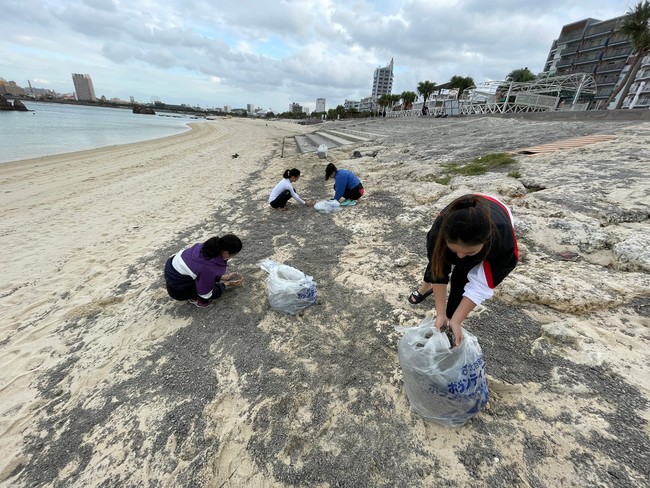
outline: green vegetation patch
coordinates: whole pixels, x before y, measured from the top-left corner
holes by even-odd
[[[469,176],[479,175],[483,174],[492,169],[513,164],[515,161],[511,154],[504,153],[494,153],[478,157],[467,163],[463,164],[450,164],[447,168],[450,173]]]
[[[505,153],[494,153],[478,157],[468,162],[462,163],[458,163],[442,164],[443,174],[431,174],[421,175],[415,178],[415,181],[422,182],[434,182],[443,185],[448,185],[454,175],[474,176],[483,174],[492,169],[510,165],[516,162],[512,155]],[[519,171],[514,169],[507,174],[515,179],[521,176]]]

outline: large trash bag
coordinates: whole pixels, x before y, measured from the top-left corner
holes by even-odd
[[[258,266],[269,273],[266,280],[268,292],[268,296],[271,307],[279,311],[291,314],[295,314],[316,302],[317,294],[316,283],[311,276],[309,276],[295,268],[275,262],[269,259],[259,261]]]
[[[419,326],[407,329],[398,344],[398,351],[405,389],[411,406],[422,417],[448,426],[457,427],[461,426],[474,416],[487,404],[489,397],[484,358],[476,337],[463,328],[463,340],[460,346],[452,349],[447,335],[437,330],[432,318],[425,318]]]
[[[322,213],[332,213],[341,210],[341,206],[339,202],[335,200],[320,200],[314,204],[314,208],[318,211]]]
[[[317,154],[320,160],[321,159],[326,159],[327,155],[328,147],[324,144],[322,144],[318,146],[317,150]]]

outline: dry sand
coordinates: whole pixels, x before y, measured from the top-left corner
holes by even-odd
[[[0,378],[0,486],[269,486],[647,486],[650,475],[649,380],[650,238],[650,124],[623,120],[471,117],[457,119],[420,119],[331,124],[342,129],[376,134],[371,142],[330,152],[326,161],[282,147],[283,137],[311,130],[295,124],[227,119],[196,125],[191,132],[157,141],[0,165],[3,265],[0,293],[2,372]],[[477,190],[498,195],[513,208],[522,248],[522,262],[489,302],[469,318],[466,324],[478,337],[486,357],[491,395],[490,406],[459,430],[423,421],[408,408],[397,358],[395,325],[414,326],[434,307],[431,299],[412,307],[404,299],[422,275],[425,235],[437,211],[457,195]],[[246,275],[244,287],[228,291],[211,309],[203,310],[167,298],[162,277],[164,259],[185,246],[228,231],[240,235],[245,246],[230,268]],[[330,198],[331,184],[322,178],[328,161],[355,171],[368,189],[360,204],[329,216],[294,204],[289,212],[271,211],[265,201],[286,167],[298,167],[304,174],[295,186],[304,199]],[[433,181],[446,173],[443,164],[587,134],[613,134],[612,141],[536,157],[518,156],[516,167],[475,177],[456,177],[444,186]],[[296,317],[272,311],[265,296],[264,273],[255,264],[267,257],[304,270],[318,281],[319,302]],[[353,149],[378,155],[351,159]]]

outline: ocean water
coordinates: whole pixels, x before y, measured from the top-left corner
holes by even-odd
[[[61,104],[42,102],[22,101],[31,112],[0,111],[0,163],[129,143],[159,138],[184,132],[190,129],[188,123],[202,122],[202,120],[183,115],[158,113],[154,115],[133,114],[131,109],[123,109]]]

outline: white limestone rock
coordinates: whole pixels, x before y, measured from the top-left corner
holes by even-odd
[[[616,258],[616,268],[629,271],[641,271],[650,272],[650,232],[645,232],[634,235],[620,242],[616,243],[613,247],[613,251]]]

